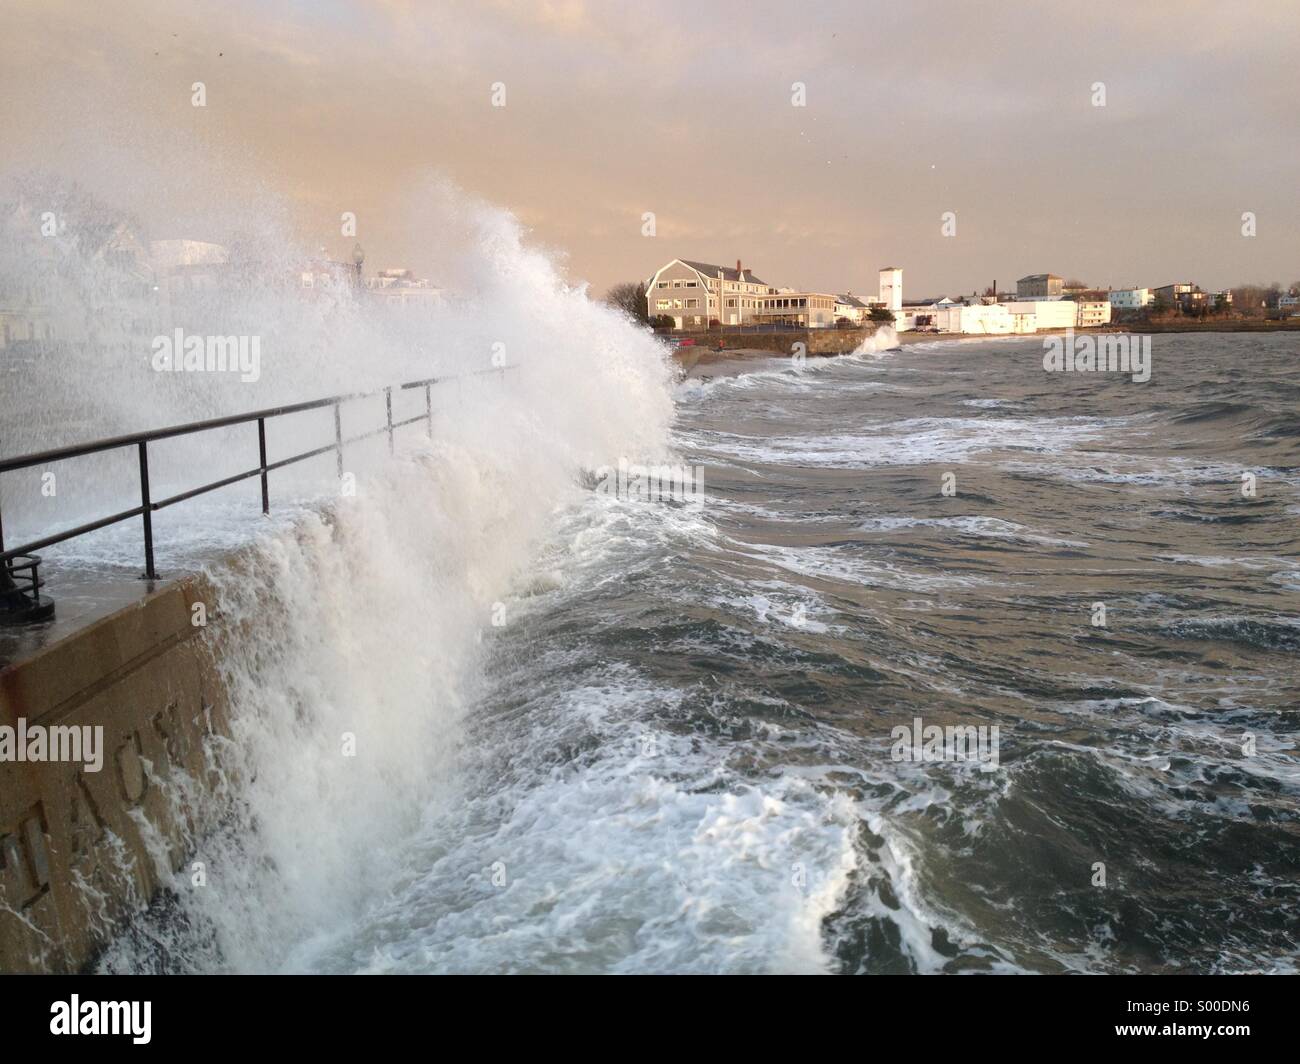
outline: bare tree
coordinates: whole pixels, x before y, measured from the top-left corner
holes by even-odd
[[[609,289],[605,296],[606,303],[622,311],[639,324],[650,325],[644,283],[625,282],[615,285]]]
[[[1268,301],[1270,290],[1268,286],[1260,284],[1237,285],[1232,289],[1234,310],[1245,316],[1259,316],[1263,314],[1264,308]]]

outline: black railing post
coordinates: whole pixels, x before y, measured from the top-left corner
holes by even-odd
[[[336,435],[336,462],[338,478],[341,480],[344,472],[343,463],[343,442],[341,420],[341,404],[336,402],[334,405],[334,416]]]
[[[16,586],[11,578],[9,570],[9,562],[0,560],[0,595],[6,592],[14,590]],[[3,554],[4,550],[3,519],[0,516],[0,554]]]
[[[390,455],[394,453],[394,432],[392,402],[392,389],[390,385],[385,390],[386,406],[387,428]]]
[[[428,433],[432,438],[433,430],[433,417],[431,391],[431,382],[426,381],[424,386],[426,401],[426,406]]]
[[[158,576],[155,570],[152,528],[152,515],[147,448],[147,441],[142,440],[138,445],[139,456],[141,496],[146,568],[142,578],[149,580],[157,580]]]
[[[260,474],[262,501],[262,511],[264,515],[269,515],[269,485],[267,465],[267,456],[265,426],[265,417],[259,417],[257,421],[259,450]]]

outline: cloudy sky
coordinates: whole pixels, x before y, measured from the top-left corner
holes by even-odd
[[[919,0],[782,3],[685,0],[302,0],[0,0],[0,171],[38,167],[71,174],[139,213],[158,236],[217,236],[223,215],[274,199],[305,244],[346,254],[338,216],[355,211],[370,267],[405,265],[436,272],[435,234],[411,221],[433,173],[514,212],[539,243],[564,254],[568,276],[602,293],[613,282],[642,278],[673,257],[749,265],[768,282],[827,291],[874,291],[878,266],[904,266],[908,297],[961,292],[1045,270],[1104,286],[1300,281],[1300,22],[1294,2],[931,3]],[[205,83],[206,107],[192,107],[191,84]],[[1257,236],[1241,235],[1244,211],[1255,212]],[[642,236],[644,212],[655,212],[656,236]],[[956,235],[942,235],[944,212],[956,214]],[[505,84],[505,107],[491,105],[496,82]],[[806,106],[793,106],[794,83],[803,83]]]

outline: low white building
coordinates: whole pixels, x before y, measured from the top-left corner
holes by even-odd
[[[1109,301],[1093,300],[1081,300],[1076,302],[1077,312],[1075,325],[1080,328],[1101,326],[1107,324],[1111,321],[1112,305]]]
[[[1077,309],[1074,301],[1064,300],[1037,300],[1033,301],[1012,301],[999,305],[1005,307],[1010,314],[1034,315],[1037,330],[1074,328],[1077,320]]]
[[[1037,332],[1037,319],[1035,314],[1031,312],[1010,312],[1012,320],[1012,333],[1017,334],[1031,334]]]
[[[377,275],[366,280],[366,287],[374,298],[386,305],[403,307],[412,306],[436,306],[443,301],[444,291],[427,279],[415,277],[410,269],[401,268],[381,270]]]
[[[833,294],[803,291],[792,289],[772,289],[771,294],[754,299],[748,320],[749,324],[776,324],[815,327],[826,327],[834,324],[840,297]]]
[[[1108,293],[1108,301],[1113,309],[1140,309],[1150,304],[1153,298],[1150,288],[1132,288],[1130,289],[1113,290]]]
[[[937,304],[933,314],[933,322],[941,333],[953,333],[998,335],[1012,334],[1016,327],[1015,315],[1003,304],[983,304],[967,305],[954,303],[947,306]]]

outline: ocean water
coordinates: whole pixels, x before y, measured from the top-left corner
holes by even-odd
[[[151,332],[85,339],[0,365],[0,451],[10,454],[437,374],[433,432],[404,428],[392,459],[383,439],[347,449],[345,493],[330,454],[272,476],[270,521],[251,481],[156,514],[156,552],[164,577],[207,566],[234,733],[208,750],[222,785],[205,795],[184,779],[157,780],[177,803],[201,803],[209,825],[157,901],[102,952],[104,972],[1282,972],[1300,968],[1300,348],[1292,337],[1194,333],[1152,337],[1152,376],[1045,373],[1042,340],[935,341],[796,364],[773,357],[706,366],[679,381],[661,343],[568,284],[509,216],[439,183],[415,198],[456,298],[426,313],[389,316],[348,299],[306,300],[277,281],[303,254],[273,226],[253,248],[241,284],[178,311],[188,332],[261,336],[263,365],[257,383],[151,370]],[[136,504],[135,457],[128,450],[5,476],[1,489],[10,545]],[[253,466],[256,435],[245,426],[150,448],[155,498]],[[50,593],[138,576],[143,553],[133,521],[44,551]],[[101,262],[70,244],[55,249],[61,328],[118,311]],[[619,463],[700,467],[703,493],[679,502],[599,490]],[[975,758],[912,759],[897,734],[933,728],[971,728],[988,741]],[[332,440],[329,411],[269,426],[271,460]],[[345,408],[345,436],[383,424],[382,399]],[[0,288],[20,281],[29,255],[0,255]],[[395,417],[414,416],[422,396],[399,396]]]
[[[772,359],[706,368],[681,383],[653,377],[672,399],[666,454],[704,469],[704,499],[697,505],[604,495],[576,472],[656,448],[622,449],[625,432],[659,401],[627,402],[625,375],[638,372],[613,331],[604,376],[609,406],[575,412],[605,426],[586,449],[531,437],[529,379],[476,399],[503,437],[422,441],[373,478],[372,502],[265,536],[257,581],[224,588],[225,613],[280,617],[276,631],[232,652],[224,667],[237,709],[236,760],[224,829],[196,843],[209,883],[194,891],[186,876],[100,960],[104,971],[922,973],[1295,971],[1300,933],[1300,351],[1289,337],[1157,335],[1151,379],[1043,372],[1041,340],[939,341],[809,363]],[[893,730],[913,723],[998,729],[997,762],[898,760]],[[356,735],[358,756],[339,758],[341,733]]]

